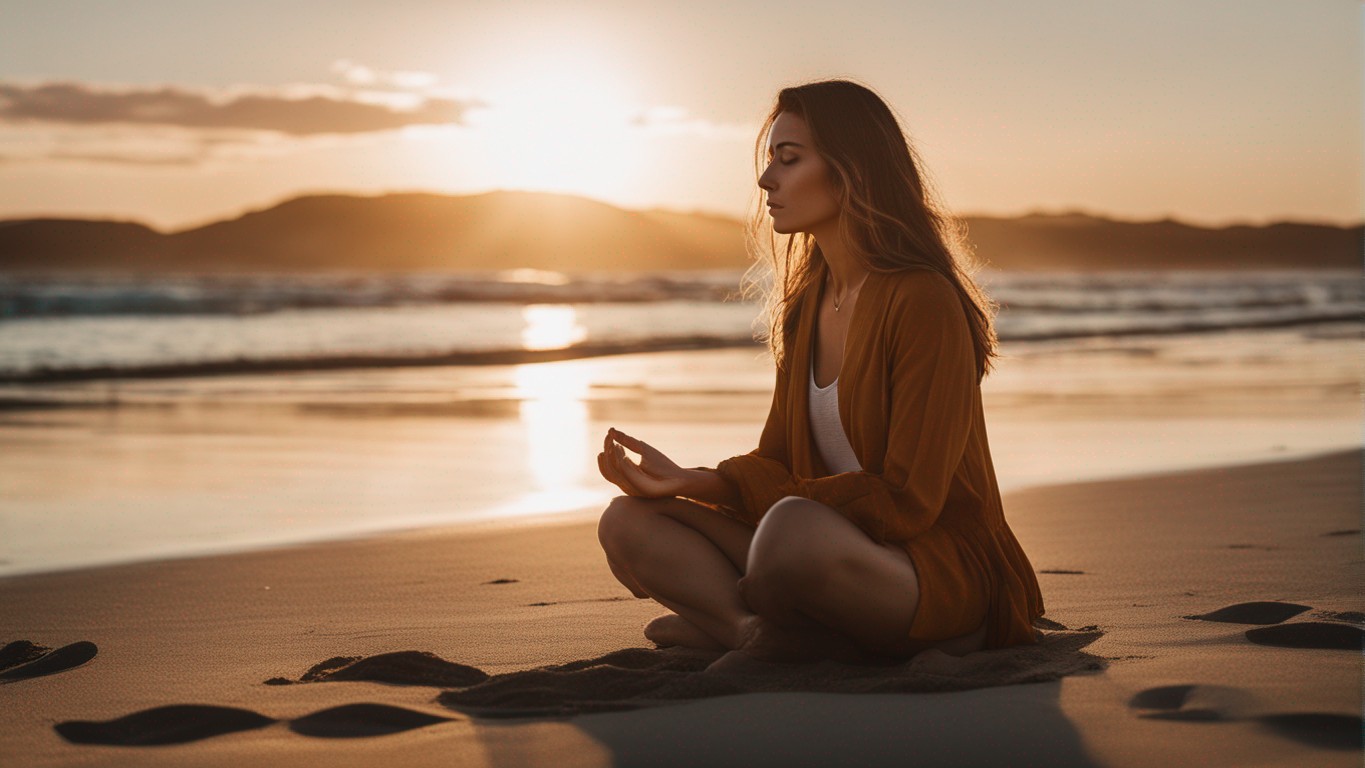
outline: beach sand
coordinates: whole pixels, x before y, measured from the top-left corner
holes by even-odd
[[[443,691],[473,690],[479,685],[397,685],[359,681],[267,686],[269,678],[296,679],[323,660],[419,650],[496,675],[591,659],[628,648],[649,648],[639,629],[659,608],[631,597],[606,571],[590,523],[546,524],[505,531],[425,532],[231,555],[16,577],[0,582],[9,637],[56,647],[84,640],[99,645],[98,657],[72,670],[0,685],[6,713],[0,731],[7,764],[270,765],[371,765],[383,760],[405,765],[971,765],[1358,765],[1360,724],[1360,453],[1348,452],[1309,459],[1027,490],[1008,497],[1016,532],[1038,568],[1051,620],[1073,630],[1092,627],[1095,640],[1069,653],[1101,663],[1057,680],[953,692],[905,693],[754,693],[571,717],[476,717],[438,700]],[[110,720],[168,705],[241,708],[276,721],[255,729],[165,746],[110,746],[68,743],[53,727],[59,723]],[[1247,636],[1262,625],[1187,618],[1259,600],[1307,606],[1298,614],[1263,626],[1293,630],[1259,645]],[[534,700],[568,702],[615,683],[610,675],[570,680],[574,672],[544,671],[509,683]],[[172,711],[127,728],[124,738],[189,735],[224,719],[218,710],[189,720]],[[1012,650],[932,659],[924,674],[1002,674]],[[354,712],[310,729],[298,720],[342,705],[383,704],[403,711]],[[671,652],[641,650],[634,658],[638,676],[705,676],[657,668]],[[338,734],[409,725],[418,712],[443,719],[389,735],[339,739]],[[1335,637],[1324,625],[1354,632],[1352,649],[1283,647]],[[1251,606],[1241,621],[1275,619],[1273,606]],[[436,670],[416,669],[416,681],[435,680]]]
[[[0,763],[7,765],[707,765],[1114,765],[1359,765],[1361,724],[1361,450],[1312,450],[1341,443],[1341,419],[1359,435],[1358,361],[1324,353],[1299,366],[1283,364],[1311,344],[1287,350],[1269,333],[1253,342],[1165,341],[1151,354],[1139,339],[1060,355],[1021,346],[988,394],[988,417],[1010,523],[1038,573],[1048,610],[1039,645],[951,657],[933,651],[889,667],[752,668],[725,677],[703,672],[706,654],[653,649],[640,630],[661,608],[618,585],[602,558],[589,508],[559,520],[524,516],[498,525],[428,527],[361,538],[168,560],[9,576],[0,580],[0,644],[26,640],[56,651],[10,647],[12,658],[38,657],[0,670]],[[717,395],[706,422],[680,417],[708,401],[701,394],[650,394],[592,405],[585,422],[590,433],[603,423],[671,431],[699,464],[756,436],[752,417],[734,416],[749,399],[767,404],[758,383],[754,393]],[[72,456],[80,439],[107,448],[89,422],[113,418],[103,411],[62,409],[21,413],[7,420],[6,445],[27,441],[26,464],[52,484],[59,473],[43,454]],[[121,408],[117,433],[160,457],[178,443],[165,436],[164,408]],[[367,413],[367,438],[421,418]],[[256,468],[288,454],[251,454],[252,440],[231,443]],[[508,431],[505,415],[485,424],[496,435]],[[107,466],[75,457],[64,466]],[[24,492],[41,501],[36,480]]]

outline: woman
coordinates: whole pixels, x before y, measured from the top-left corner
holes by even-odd
[[[680,468],[658,449],[612,428],[598,457],[601,474],[627,494],[613,500],[600,519],[599,537],[612,571],[636,596],[652,598],[673,611],[650,622],[644,634],[657,644],[724,650],[766,660],[903,658],[932,646],[954,654],[1036,641],[1031,624],[1045,609],[1032,567],[1004,519],[983,422],[980,385],[994,355],[993,307],[965,270],[961,233],[935,203],[896,117],[874,92],[850,81],[823,81],[782,90],[758,137],[756,160],[773,232],[791,236],[781,257],[772,246],[767,341],[778,367],[774,398],[756,450],[709,468]],[[760,212],[750,232],[757,233],[765,220]],[[641,455],[637,465],[622,447]]]

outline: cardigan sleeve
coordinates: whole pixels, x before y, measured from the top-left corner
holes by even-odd
[[[751,452],[722,461],[714,470],[734,485],[742,502],[742,508],[719,507],[724,514],[745,523],[756,526],[770,506],[787,494],[782,490],[792,481],[791,464],[787,440],[787,400],[788,372],[778,368],[771,407],[760,436],[758,447]]]
[[[879,543],[907,541],[931,527],[942,512],[954,474],[962,460],[971,428],[977,382],[974,348],[964,309],[953,286],[935,273],[920,273],[896,286],[887,308],[890,397],[887,449],[881,473],[858,471],[817,478],[797,478],[790,473],[789,466],[762,454],[762,450],[724,462],[716,469],[738,486],[745,505],[744,516],[756,523],[773,503],[788,495],[809,498],[837,509]]]

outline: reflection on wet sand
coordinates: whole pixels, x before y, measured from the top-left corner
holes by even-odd
[[[599,503],[604,491],[585,487],[587,464],[584,457],[596,455],[590,448],[587,399],[592,379],[590,367],[581,361],[564,361],[559,363],[516,366],[513,371],[514,396],[519,403],[519,418],[524,431],[526,472],[532,487],[504,507],[508,515],[541,514],[564,511]],[[526,325],[522,333],[522,342],[527,349],[552,349],[565,347],[583,340],[587,331],[579,324],[574,307],[567,305],[529,305],[522,310]]]

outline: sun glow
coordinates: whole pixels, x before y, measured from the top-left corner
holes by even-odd
[[[542,51],[535,61],[518,61],[511,70],[505,69],[483,98],[487,106],[468,113],[468,139],[479,144],[491,187],[507,188],[619,197],[631,188],[646,143],[631,122],[642,112],[628,101],[614,67],[593,59],[593,53],[566,49],[558,52]]]

